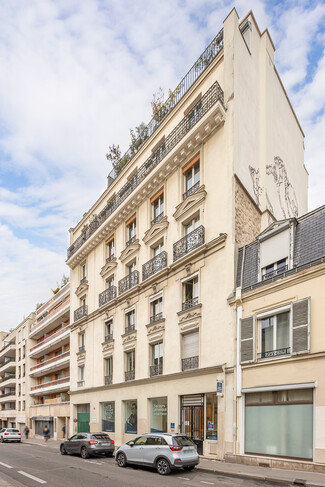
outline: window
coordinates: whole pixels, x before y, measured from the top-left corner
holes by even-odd
[[[151,360],[150,375],[151,377],[159,375],[162,375],[163,371],[163,342],[161,342],[151,346]]]
[[[136,271],[136,262],[134,261],[133,263],[128,265],[127,268],[128,273],[129,275]]]
[[[150,322],[152,323],[161,319],[162,319],[163,315],[163,300],[162,296],[158,296],[160,297],[154,298],[152,299],[150,303]]]
[[[152,249],[153,253],[153,257],[157,256],[158,255],[162,252],[164,251],[164,243],[163,241],[153,247]]]
[[[113,234],[106,242],[106,256],[107,262],[108,262],[112,261],[115,256],[115,247],[114,240],[114,236]]]
[[[18,352],[18,359],[20,362],[21,358],[21,350],[19,347]]]
[[[126,222],[127,234],[127,240],[126,245],[129,245],[133,243],[136,239],[136,215],[134,215]]]
[[[185,310],[192,307],[197,305],[199,302],[199,282],[198,277],[197,275],[193,277],[182,282],[182,310]]]
[[[86,280],[86,263],[85,261],[82,265],[81,263],[81,283],[85,282]]]
[[[184,199],[198,189],[200,185],[200,157],[196,156],[192,161],[183,168],[184,182],[184,191],[183,197]]]
[[[137,401],[135,400],[128,400],[130,401],[125,401],[124,406],[125,404],[125,433],[133,434],[137,434]]]
[[[85,333],[80,333],[79,336],[79,352],[81,352],[85,350]]]
[[[262,269],[262,272],[263,280],[265,280],[281,274],[287,270],[287,259],[281,259],[281,260],[266,266],[266,267]]]
[[[18,333],[18,344],[21,340],[21,330],[19,330]]]
[[[150,399],[150,432],[153,433],[167,432],[167,397],[163,397],[161,398],[156,398]]]
[[[111,340],[113,337],[113,320],[111,319],[106,321],[105,321],[104,325],[105,329],[105,341]]]
[[[200,226],[200,219],[199,215],[194,217],[188,222],[189,223],[184,224],[184,231],[185,235],[188,235]]]
[[[114,286],[114,276],[115,275],[111,276],[106,280],[106,288],[109,289],[113,288]]]
[[[126,363],[125,380],[127,381],[129,380],[133,380],[135,377],[135,350],[126,353]]]
[[[79,381],[84,381],[84,366],[79,366],[78,369],[78,375]]]
[[[22,401],[22,410],[25,411],[25,401]]]
[[[26,327],[23,327],[22,332],[22,336],[24,340],[26,337]]]
[[[152,218],[151,225],[152,225],[158,222],[163,218],[164,214],[164,193],[162,188],[152,199],[151,197],[152,213]]]
[[[22,369],[22,377],[25,377],[25,364],[23,364]]]
[[[198,368],[199,352],[199,332],[196,332],[183,336],[182,359],[182,371]]]
[[[112,384],[113,370],[113,357],[108,357],[110,358],[104,359],[104,369],[105,381],[105,385],[109,385]]]
[[[260,349],[259,358],[266,358],[284,355],[290,353],[290,311],[284,312],[263,318],[259,321],[260,327]]]
[[[22,357],[24,360],[25,356],[25,345],[23,345],[22,352]]]
[[[125,313],[125,333],[131,332],[131,331],[135,330],[135,309],[133,309]]]
[[[102,431],[107,432],[115,432],[115,403],[116,402],[112,401],[111,402],[107,402],[102,404]]]
[[[218,431],[217,424],[217,407],[218,401],[216,393],[210,393],[206,395],[206,439],[211,440],[218,440],[217,431]]]

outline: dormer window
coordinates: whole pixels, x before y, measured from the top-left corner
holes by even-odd
[[[269,265],[262,269],[262,274],[263,280],[266,280],[281,274],[287,270],[287,260],[286,258],[278,261]]]

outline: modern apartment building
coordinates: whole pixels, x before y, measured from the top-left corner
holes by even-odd
[[[87,429],[109,431],[118,445],[139,433],[160,431],[183,432],[194,438],[200,452],[223,458],[226,452],[236,452],[236,396],[236,364],[234,312],[227,300],[234,290],[237,248],[250,242],[275,220],[299,216],[307,211],[307,175],[304,165],[303,134],[274,65],[274,47],[268,31],[260,32],[252,13],[239,23],[236,11],[232,10],[224,22],[222,29],[200,57],[147,127],[146,138],[136,150],[130,150],[121,160],[119,171],[110,175],[108,187],[70,233],[71,242],[67,262],[71,269],[71,369],[70,392],[71,414],[70,433]]]
[[[0,427],[16,427],[23,431],[27,422],[29,402],[29,378],[28,374],[29,364],[29,359],[28,355],[29,349],[28,337],[29,329],[35,318],[35,314],[31,313],[27,318],[9,333],[0,332]]]
[[[237,355],[238,359],[237,378],[237,415],[238,433],[236,441],[237,461],[247,461],[247,456],[251,464],[262,462],[276,467],[284,465],[279,460],[261,459],[257,456],[307,460],[325,464],[325,376],[325,340],[323,298],[325,283],[325,206],[298,218],[287,219],[273,223],[259,235],[255,241],[241,248],[239,252],[236,296],[229,301],[236,310],[237,320]]]
[[[30,361],[29,375],[30,379],[30,392],[31,402],[29,410],[29,414],[31,433],[35,435],[42,435],[45,424],[50,430],[51,437],[58,439],[63,438],[63,424],[68,432],[70,415],[69,406],[70,369],[69,365],[70,357],[70,285],[68,284],[62,288],[48,301],[37,309],[35,323],[30,329],[29,335],[30,347],[29,355]]]

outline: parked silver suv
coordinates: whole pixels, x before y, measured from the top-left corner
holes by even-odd
[[[124,444],[118,448],[115,454],[115,458],[119,467],[125,467],[129,464],[135,464],[155,467],[160,475],[166,475],[170,473],[172,469],[184,468],[186,470],[192,470],[199,462],[199,457],[195,445],[191,439],[182,434],[177,434],[160,433],[156,434],[143,434]]]

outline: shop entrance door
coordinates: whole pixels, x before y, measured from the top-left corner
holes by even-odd
[[[203,453],[204,427],[204,394],[193,395],[181,396],[181,432],[185,434],[191,438],[193,442],[197,445],[197,450],[200,455],[204,454]]]

